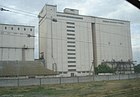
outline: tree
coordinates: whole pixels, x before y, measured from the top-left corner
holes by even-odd
[[[140,73],[140,64],[138,64],[138,65],[134,67],[135,74],[136,73]]]
[[[114,73],[113,69],[109,67],[109,66],[105,64],[102,64],[97,67],[95,67],[95,72],[96,74],[101,73]]]

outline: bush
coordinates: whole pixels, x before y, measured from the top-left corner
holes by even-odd
[[[95,72],[96,74],[101,73],[114,73],[113,69],[109,67],[109,66],[105,64],[102,64],[97,67],[95,67]]]

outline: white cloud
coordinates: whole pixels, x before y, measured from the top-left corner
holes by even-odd
[[[139,10],[132,5],[125,1],[121,3],[117,6],[117,9],[112,12],[110,12],[106,15],[103,15],[109,18],[113,18],[127,20],[131,21],[131,23],[140,23],[139,15],[140,16]]]

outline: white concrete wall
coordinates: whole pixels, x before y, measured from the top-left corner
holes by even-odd
[[[113,20],[98,18],[96,18],[95,26],[96,32],[95,30],[96,36],[97,52],[97,65],[99,65],[103,60],[106,61],[112,61],[112,59],[116,60],[117,61],[122,61],[120,60],[127,61],[130,59],[132,60],[132,50],[131,45],[130,28],[130,23],[126,21]]]
[[[40,52],[44,52],[44,57],[46,61],[46,67],[50,69],[53,69],[51,64],[56,63],[57,65],[57,71],[60,72],[60,76],[70,76],[73,72],[75,76],[78,75],[82,76],[83,75],[88,75],[92,66],[93,59],[95,58],[97,62],[96,64],[99,65],[103,60],[106,61],[112,61],[112,59],[116,59],[114,60],[119,61],[122,59],[124,61],[128,61],[128,59],[132,59],[132,51],[131,44],[130,31],[130,27],[129,22],[125,21],[116,20],[112,20],[94,17],[87,16],[77,15],[68,14],[60,12],[57,12],[57,7],[53,5],[45,5],[39,15],[43,17],[39,22],[40,36]],[[93,46],[93,40],[95,40],[96,44],[96,49],[94,53],[93,52],[94,47]],[[75,49],[75,51],[68,51],[68,49]],[[73,53],[76,55],[68,55],[68,53]],[[70,32],[66,30],[74,30],[74,32]],[[74,57],[74,59],[70,59],[67,57]],[[57,22],[54,22],[53,19],[57,19]],[[68,24],[67,22],[71,22],[73,24]],[[72,26],[72,28],[68,28],[67,26]],[[95,35],[96,39],[94,39],[93,35]],[[73,61],[73,63],[69,63],[69,61]],[[68,47],[69,45],[75,47]],[[67,43],[69,42],[75,42],[73,43]],[[70,65],[74,65],[71,68]],[[72,35],[67,35],[69,34],[74,34]],[[67,39],[69,38],[74,38],[72,39]],[[70,71],[70,69],[72,70],[74,71]],[[96,26],[94,27],[91,26]]]
[[[15,25],[5,24],[0,24],[0,61],[12,61],[16,60],[23,61],[23,59],[25,59],[25,61],[33,61],[34,59],[34,37],[27,37],[27,34],[29,34],[33,36],[34,36],[34,27],[32,26]],[[25,58],[23,58],[23,55],[22,48],[24,48],[24,46],[29,49],[24,49],[24,52]],[[25,29],[27,30],[24,30]]]
[[[90,18],[86,18],[82,17],[83,19],[79,19],[63,17],[63,16],[67,16],[69,14],[57,13],[56,10],[52,10],[47,12],[47,18],[40,20],[40,43],[40,52],[44,52],[46,63],[46,67],[50,69],[54,69],[52,67],[53,62],[57,64],[57,71],[60,72],[60,75],[65,76],[70,76],[72,72],[75,76],[80,75],[88,75],[91,67],[92,66],[93,56],[92,41],[91,24],[89,21],[92,19]],[[81,17],[81,16],[74,15],[70,15],[68,16],[75,17]],[[57,22],[52,21],[51,18],[53,19],[57,19]],[[68,49],[75,49],[75,51],[68,51]],[[68,55],[68,53],[75,53],[75,55]],[[75,57],[75,59],[68,59],[68,57]],[[74,63],[70,63],[67,61],[77,61]],[[67,40],[68,36],[70,38],[75,38],[74,40],[68,39]],[[67,26],[72,26],[75,28],[67,28]],[[66,30],[73,30],[76,32],[70,32]],[[68,47],[68,45],[73,45],[76,47]],[[71,69],[75,69],[77,71],[68,71]],[[67,24],[67,22],[71,22],[75,24]],[[48,7],[50,6],[47,6],[43,8],[48,8],[47,10],[51,9],[49,8]],[[76,43],[68,43],[68,41],[71,41]],[[69,67],[69,65],[74,65],[74,67]],[[56,8],[54,7],[56,6],[51,6],[52,9]],[[73,35],[67,35],[69,34],[75,34]],[[52,51],[53,49],[53,54],[52,56]],[[53,48],[52,49],[52,44],[53,44]],[[52,25],[52,29],[51,31],[51,27]],[[62,16],[57,16],[60,15]],[[44,37],[46,38],[41,38]],[[51,35],[52,33],[52,37]]]
[[[72,83],[88,82],[97,81],[101,81],[116,80],[123,80],[134,79],[138,79],[140,78],[140,74],[124,74],[126,75],[120,74],[122,75],[102,75],[90,76],[86,76],[70,77],[47,77],[43,76],[45,77],[35,78],[29,78],[25,76],[26,77],[13,78],[15,77],[9,78],[11,77],[7,78],[0,78],[0,87],[18,86],[23,86],[38,85],[53,84],[57,84]]]
[[[55,47],[54,40],[53,41],[53,43],[52,42],[52,38],[53,40],[55,38],[53,37],[55,36],[51,37],[51,33],[53,33],[53,35],[55,35],[54,27],[56,30],[56,26],[55,26],[56,24],[51,20],[55,17],[56,11],[56,6],[51,5],[53,6],[46,5],[48,6],[44,6],[42,10],[39,15],[40,17],[41,15],[39,23],[39,51],[40,55],[42,53],[44,53],[44,58],[46,62],[46,67],[52,70],[52,64],[54,63],[54,59],[52,57],[52,44],[51,46],[52,43]],[[52,24],[52,29],[51,27]],[[54,50],[53,51],[54,53]]]

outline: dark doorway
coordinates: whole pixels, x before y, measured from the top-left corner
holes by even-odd
[[[71,77],[74,77],[74,73],[71,73]]]

